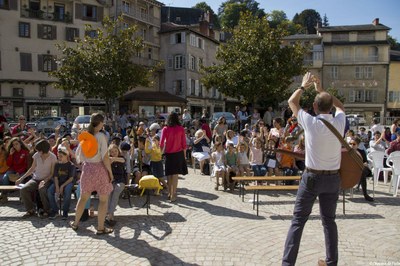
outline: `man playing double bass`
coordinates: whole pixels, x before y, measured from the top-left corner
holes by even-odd
[[[303,229],[311,212],[314,201],[319,197],[320,213],[324,229],[326,250],[326,260],[318,260],[318,265],[337,265],[338,261],[338,234],[335,219],[337,203],[340,185],[340,178],[339,173],[341,158],[341,144],[338,139],[324,124],[319,118],[323,118],[329,122],[343,135],[345,127],[345,117],[343,104],[334,96],[324,91],[321,86],[319,80],[310,73],[306,73],[303,78],[301,87],[294,92],[288,101],[290,108],[304,129],[305,133],[305,164],[306,168],[302,176],[298,191],[294,208],[292,222],[286,240],[282,262],[282,265],[295,265],[302,235]],[[314,110],[317,115],[315,118],[300,108],[300,99],[304,91],[310,87],[313,82],[317,93],[313,105]],[[335,118],[330,113],[333,105],[336,109]]]

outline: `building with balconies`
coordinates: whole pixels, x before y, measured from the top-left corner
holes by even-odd
[[[201,82],[202,74],[200,70],[202,66],[210,66],[217,63],[216,54],[219,42],[215,37],[215,33],[209,25],[209,15],[198,9],[186,8],[165,7],[163,12],[162,21],[163,21],[160,33],[161,43],[161,57],[166,63],[165,87],[167,91],[187,100],[187,108],[193,114],[201,114],[202,110],[206,109],[211,113],[225,110],[225,98],[216,88],[206,89]],[[182,23],[178,24],[170,21]]]
[[[375,19],[372,24],[364,25],[342,26],[317,27],[317,34],[321,36],[324,51],[323,72],[323,86],[326,88],[332,87],[337,89],[346,99],[345,103],[346,112],[364,114],[368,122],[374,117],[380,117],[385,115],[388,84],[389,58],[389,53],[388,32],[391,28],[379,23],[379,19]]]
[[[56,80],[48,76],[49,72],[57,69],[56,58],[60,53],[55,47],[56,43],[65,42],[72,45],[75,38],[81,38],[86,34],[95,36],[96,31],[85,32],[85,24],[90,24],[95,28],[100,26],[104,15],[108,14],[107,6],[103,3],[93,0],[76,1],[72,0],[60,0],[56,1],[50,0],[5,0],[0,2],[0,113],[13,119],[23,113],[31,120],[44,116],[76,116],[80,114],[88,114],[98,110],[104,110],[105,105],[103,101],[95,99],[86,99],[80,94],[73,95],[70,91],[57,90],[53,88],[52,83]]]

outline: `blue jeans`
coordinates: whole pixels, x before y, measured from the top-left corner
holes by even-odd
[[[8,171],[5,173],[0,181],[0,184],[3,185],[10,185],[9,176],[9,174],[16,174],[16,172],[12,170]]]
[[[263,165],[251,165],[252,169],[254,173],[254,176],[265,176],[267,171],[266,167]]]
[[[299,248],[303,230],[311,212],[315,200],[317,196],[319,197],[320,213],[324,230],[326,251],[326,261],[327,265],[337,265],[338,261],[338,237],[337,226],[335,221],[337,202],[339,194],[340,182],[339,174],[329,175],[319,175],[308,172],[304,172],[298,190],[294,208],[292,222],[287,236],[282,263],[283,266],[295,265]]]
[[[64,187],[63,194],[63,205],[62,209],[63,211],[63,215],[67,215],[70,207],[71,197],[73,187],[73,183],[71,182]],[[55,198],[55,183],[51,184],[47,191],[48,196],[50,205],[50,208],[53,213],[58,213],[59,210],[57,202],[58,199]]]

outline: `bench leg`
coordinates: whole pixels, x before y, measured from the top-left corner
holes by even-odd
[[[259,216],[259,190],[257,190],[257,216]]]
[[[256,195],[256,191],[254,191],[253,194],[253,211],[255,208],[255,201]]]
[[[242,202],[244,202],[244,196],[245,192],[244,185],[244,181],[241,181],[241,185],[242,195]]]
[[[129,189],[127,189],[128,199],[129,205],[132,209],[132,206],[130,196],[131,196],[130,193]]]
[[[345,215],[345,190],[343,190],[343,215]]]

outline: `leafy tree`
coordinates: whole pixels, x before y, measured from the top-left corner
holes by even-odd
[[[268,98],[272,100],[276,103],[288,98],[288,87],[292,82],[293,77],[299,75],[303,72],[303,61],[304,49],[300,45],[281,47],[281,40],[288,33],[281,27],[272,30],[266,17],[260,18],[254,16],[249,12],[243,13],[238,25],[233,31],[233,35],[226,45],[221,46],[217,53],[217,58],[222,64],[203,68],[204,74],[202,81],[206,88],[210,88],[215,87],[221,92],[228,96],[240,99],[242,96],[244,101],[253,103],[257,101]]]
[[[325,27],[329,26],[329,21],[327,16],[325,15],[327,14],[324,14],[323,19],[322,26]]]
[[[293,19],[293,23],[302,25],[303,28],[305,33],[309,34],[313,34],[317,33],[315,28],[318,22],[320,25],[322,21],[319,13],[313,9],[307,9],[305,10],[304,10],[299,14],[296,13]]]
[[[233,29],[239,22],[241,12],[245,12],[249,11],[253,15],[260,18],[266,15],[264,10],[259,8],[259,3],[254,0],[228,0],[223,2],[219,8],[218,13],[220,20],[221,26],[225,29]]]
[[[62,56],[58,61],[62,66],[56,71],[49,74],[59,80],[54,85],[57,89],[70,90],[75,93],[81,93],[87,98],[99,98],[105,100],[107,105],[107,110],[109,110],[112,100],[118,98],[131,89],[139,85],[148,86],[152,70],[136,64],[132,63],[132,59],[135,54],[143,49],[143,40],[140,38],[135,38],[136,27],[122,28],[118,26],[122,19],[114,21],[107,17],[103,20],[103,27],[96,29],[97,37],[93,37],[86,36],[82,39],[77,39],[75,45],[68,47],[65,43],[57,44],[57,48],[62,52]],[[91,26],[87,26],[86,30],[92,30]]]
[[[390,45],[390,49],[395,50],[396,50],[400,51],[400,43],[396,40],[398,39],[394,38],[390,35],[388,35],[388,41]]]
[[[297,24],[295,24],[287,18],[287,16],[285,12],[280,10],[273,10],[269,15],[269,24],[271,28],[276,28],[280,26],[286,29],[289,35],[292,35],[297,33],[301,31],[301,26]]]
[[[220,27],[219,17],[218,16],[206,2],[198,2],[193,8],[201,9],[202,10],[206,12],[208,11],[210,13],[212,21],[211,22],[214,26],[216,29],[220,29],[221,25]]]

